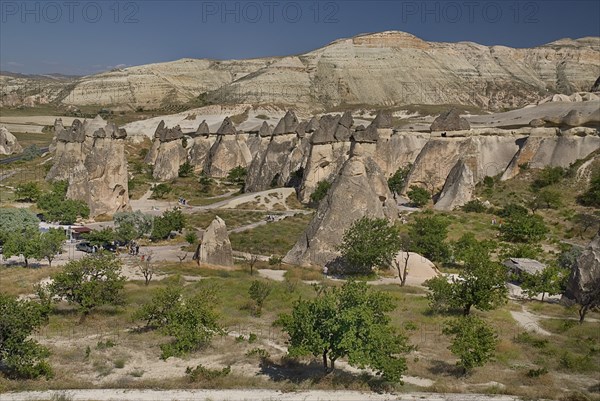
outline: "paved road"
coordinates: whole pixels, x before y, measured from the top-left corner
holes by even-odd
[[[23,157],[22,153],[21,155],[18,155],[3,159],[0,160],[0,165],[7,164],[17,161],[21,160]],[[39,148],[41,154],[45,153],[49,151],[49,147],[45,147],[43,148]]]

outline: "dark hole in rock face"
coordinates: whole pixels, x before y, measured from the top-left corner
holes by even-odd
[[[379,199],[382,203],[386,201],[387,199],[387,197],[383,196],[382,197],[380,194]]]
[[[318,166],[322,168],[323,168],[328,166],[330,163],[329,161],[325,161],[323,162]]]

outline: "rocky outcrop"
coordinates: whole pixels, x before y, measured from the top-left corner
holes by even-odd
[[[72,126],[66,130],[59,119],[55,122],[56,144],[53,166],[48,173],[46,179],[50,181],[61,180],[68,180],[69,184],[67,194],[67,198],[82,200],[89,206],[91,218],[101,215],[111,215],[117,212],[127,210],[129,206],[127,160],[125,154],[125,146],[126,132],[112,123],[108,123],[101,127],[99,118],[82,124],[79,120],[74,120]]]
[[[172,128],[166,128],[164,121],[161,121],[156,129],[152,146],[145,158],[145,162],[154,166],[153,171],[153,176],[156,180],[163,181],[171,180],[178,177],[179,167],[187,161],[187,152],[183,145],[184,143],[183,138],[184,136],[179,125]]]
[[[582,299],[582,294],[591,290],[593,285],[598,285],[600,278],[600,234],[597,234],[579,257],[569,277],[565,295],[569,299],[578,301]]]
[[[298,119],[293,111],[287,111],[285,115],[279,122],[273,131],[272,135],[280,135],[284,134],[295,133],[299,123]]]
[[[225,117],[225,118],[217,132],[217,135],[235,135],[237,132],[233,123],[230,118],[231,117]]]
[[[600,76],[599,76],[593,85],[590,89],[590,92],[600,92]]]
[[[431,131],[453,131],[470,130],[470,123],[465,119],[461,117],[459,112],[455,109],[450,109],[436,118],[433,122],[430,128]]]
[[[234,266],[232,249],[228,234],[227,228],[224,221],[219,217],[217,215],[203,235],[202,242],[200,248],[200,255],[199,259],[201,263],[223,266]]]
[[[387,180],[377,164],[368,156],[363,153],[362,144],[354,144],[351,158],[345,162],[341,170],[336,176],[326,198],[322,200],[316,213],[306,230],[284,259],[286,263],[302,265],[327,265],[340,256],[337,248],[340,243],[344,232],[358,219],[364,216],[375,218],[385,218],[395,222],[398,215],[397,207],[387,185]]]
[[[450,211],[465,204],[471,200],[475,184],[473,174],[471,170],[463,160],[459,160],[450,172],[445,182],[444,186],[438,199],[434,206],[434,209],[439,210]]]
[[[18,142],[16,138],[13,134],[9,132],[7,128],[1,125],[0,130],[0,155],[9,155],[14,154],[21,153],[23,150],[21,146]]]
[[[587,135],[583,137],[575,136],[556,136],[556,129],[550,132],[546,131],[535,131],[521,143],[521,146],[502,175],[501,180],[509,180],[519,174],[520,170],[520,166],[526,165],[531,168],[542,168],[548,166],[554,166],[567,167],[572,163],[579,159],[583,159],[596,150],[600,148],[600,137]]]
[[[204,170],[209,176],[217,178],[225,178],[232,169],[239,166],[247,168],[252,160],[252,156],[246,142],[246,138],[244,134],[234,135],[218,135],[207,156],[206,157]]]
[[[389,129],[393,127],[393,122],[392,113],[388,111],[380,111],[376,116],[372,123],[373,124],[375,128],[382,129]]]

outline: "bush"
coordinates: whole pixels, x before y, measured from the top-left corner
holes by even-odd
[[[499,228],[503,239],[510,242],[525,243],[533,243],[538,242],[544,237],[548,230],[541,216],[537,215],[530,215],[516,215],[510,218]]]
[[[328,192],[331,187],[331,183],[325,180],[321,180],[323,181],[319,181],[314,191],[310,196],[310,204],[316,207],[320,202],[320,201],[326,197]]]
[[[78,217],[85,218],[89,217],[90,210],[85,202],[78,200],[66,199],[66,195],[68,188],[68,182],[64,181],[59,181],[54,183],[51,193],[41,195],[38,199],[37,206],[44,211],[44,215],[48,221],[57,222],[67,225],[73,224]]]
[[[192,176],[194,171],[193,166],[188,162],[190,161],[187,161],[179,167],[178,176],[183,178],[187,177]]]
[[[444,335],[454,336],[451,346],[449,348],[453,354],[459,358],[457,365],[462,367],[465,373],[470,372],[474,367],[482,366],[487,362],[493,359],[498,341],[497,335],[492,328],[485,323],[482,319],[474,316],[465,316],[448,322],[447,322],[443,330]]]
[[[596,207],[600,207],[600,169],[593,172],[592,177],[589,188],[581,195],[576,199],[579,203],[585,206]]]
[[[155,217],[150,237],[153,240],[167,239],[172,231],[176,231],[181,232],[185,225],[185,217],[180,208],[175,208],[171,210],[167,210],[159,217]]]
[[[505,218],[509,218],[522,215],[527,215],[529,212],[527,208],[521,205],[519,205],[514,203],[510,203],[508,204],[498,211],[498,216]]]
[[[443,262],[447,261],[450,255],[450,249],[446,241],[449,223],[445,218],[437,215],[430,215],[423,217],[416,217],[414,221],[409,227],[409,236],[413,242],[412,251],[418,253],[435,262]]]
[[[228,173],[227,178],[228,181],[237,185],[244,186],[245,181],[247,174],[247,169],[241,166],[237,166]]]
[[[230,374],[231,370],[230,365],[222,369],[212,369],[204,367],[201,363],[195,368],[187,367],[185,372],[191,382],[210,380],[220,377],[224,377]]]
[[[21,160],[28,161],[32,160],[40,156],[41,155],[41,151],[38,147],[37,145],[33,144],[24,149],[24,150],[21,155]]]
[[[409,163],[407,166],[399,168],[394,174],[393,176],[388,179],[388,186],[391,192],[397,194],[401,193],[404,188],[406,181],[406,179],[413,165]]]
[[[473,213],[483,213],[487,211],[487,207],[479,200],[471,200],[463,205],[461,208],[464,212]]]
[[[20,184],[15,188],[15,193],[17,200],[21,201],[32,202],[36,202],[40,195],[41,195],[41,191],[37,182],[27,182],[29,183]]]
[[[152,194],[151,198],[154,199],[163,199],[165,198],[167,194],[171,193],[173,189],[170,185],[163,183],[159,183],[161,184],[154,185],[152,188]]]
[[[490,176],[486,176],[483,181],[484,186],[485,186],[490,189],[494,187],[495,183],[495,182],[494,178]]]
[[[412,185],[407,193],[410,200],[415,207],[422,207],[426,205],[430,201],[431,197],[430,193],[425,189],[421,187]]]
[[[564,168],[558,166],[554,167],[548,166],[541,170],[539,174],[537,179],[532,183],[532,189],[537,190],[543,188],[547,186],[555,184],[561,181],[564,176],[566,172]]]
[[[254,280],[251,285],[248,292],[251,299],[255,302],[256,306],[255,315],[260,316],[264,302],[271,292],[272,288],[268,283],[262,281]]]

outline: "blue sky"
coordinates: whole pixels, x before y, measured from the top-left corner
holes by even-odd
[[[487,1],[463,0],[456,1],[352,0],[331,1],[323,0],[208,1],[197,0],[181,1],[144,0],[134,1],[97,0],[19,1],[0,0],[0,69],[24,73],[58,73],[84,75],[106,70],[118,66],[128,66],[186,58],[237,59],[302,53],[323,46],[336,39],[368,32],[402,30],[431,41],[471,41],[487,45],[504,45],[514,47],[531,47],[566,37],[600,36],[600,0],[555,1],[551,0],[532,1],[504,0]]]

